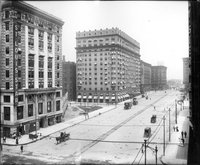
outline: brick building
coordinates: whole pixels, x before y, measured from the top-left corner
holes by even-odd
[[[67,91],[68,93],[68,100],[72,101],[76,101],[76,64],[75,62],[71,62],[67,61],[66,63],[65,58],[62,63],[63,73],[63,96]]]
[[[62,109],[62,49],[62,27],[64,22],[58,18],[22,1],[4,1],[2,5],[1,16],[2,16],[1,29],[0,71],[1,87],[0,85],[1,93],[0,97],[1,103],[1,130],[5,136],[9,137],[13,132],[24,134],[37,130],[41,127],[46,127],[61,121]]]
[[[151,86],[153,90],[162,90],[167,88],[167,77],[166,73],[167,71],[167,67],[163,66],[152,66],[151,69]]]
[[[143,61],[141,61],[140,65],[140,69],[141,85],[141,93],[145,93],[146,91],[150,91],[151,89],[151,64],[147,63]]]
[[[85,102],[96,102],[121,101],[132,95],[140,92],[140,44],[129,36],[117,28],[109,29],[79,32],[76,33],[76,39],[77,79],[77,100]]]

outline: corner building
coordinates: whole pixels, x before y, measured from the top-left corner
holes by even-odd
[[[30,132],[35,131],[41,128],[49,126],[61,121],[62,109],[62,40],[62,27],[64,23],[63,21],[37,8],[22,1],[6,1],[2,4],[1,17],[2,15],[1,32],[1,49],[0,60],[1,98],[1,127],[2,135],[9,137],[15,132],[16,133],[26,134]]]
[[[109,29],[79,32],[76,33],[76,46],[77,80],[77,87],[76,85],[77,93],[77,101],[82,102],[119,102],[123,100],[140,92],[140,44],[129,36],[117,28]]]

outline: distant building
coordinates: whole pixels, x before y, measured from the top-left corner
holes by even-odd
[[[96,102],[121,101],[132,95],[138,94],[140,91],[140,44],[129,36],[117,28],[110,29],[79,32],[76,33],[77,76],[77,100],[85,102]]]
[[[151,64],[147,63],[143,61],[141,61],[140,66],[141,74],[140,72],[141,76],[140,74],[141,78],[141,93],[145,93],[146,91],[150,91],[151,89]]]
[[[186,90],[189,86],[189,82],[190,68],[189,66],[190,62],[190,58],[189,57],[187,58],[183,58],[183,83]]]
[[[167,76],[166,71],[167,73],[167,67],[163,66],[152,66],[151,69],[151,81],[152,89],[155,90],[162,90],[167,88]]]
[[[65,58],[62,63],[63,73],[63,97],[67,91],[68,93],[68,98],[69,102],[71,100],[75,101],[76,99],[76,64],[75,62],[71,62],[67,61],[69,62],[64,61],[65,60]]]
[[[64,23],[62,20],[22,1],[4,1],[2,5],[1,36],[0,68],[1,92],[0,98],[1,102],[1,110],[3,115],[1,115],[1,127],[2,135],[9,137],[14,133],[28,134],[30,132],[35,131],[41,128],[49,126],[61,121],[62,109],[62,39],[62,27]]]

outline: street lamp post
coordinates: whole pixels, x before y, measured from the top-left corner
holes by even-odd
[[[163,118],[163,156],[165,156],[165,115]]]

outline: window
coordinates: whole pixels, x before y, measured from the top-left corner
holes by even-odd
[[[57,78],[59,78],[59,71],[57,74]]]
[[[34,39],[32,38],[28,38],[28,45],[32,47],[34,46]]]
[[[34,28],[28,27],[28,34],[33,35],[34,35]]]
[[[30,81],[29,80],[28,87],[30,88],[34,88],[34,82]]]
[[[23,119],[23,106],[18,106],[17,109],[17,120],[22,119]]]
[[[21,66],[21,59],[18,58],[18,66]]]
[[[48,87],[52,87],[52,82],[50,80],[48,83]]]
[[[9,18],[9,11],[5,11],[5,18]]]
[[[48,33],[48,40],[51,41],[52,39],[52,34]]]
[[[57,63],[57,69],[59,69],[59,63]]]
[[[21,77],[21,70],[18,70],[18,77]]]
[[[43,88],[44,86],[44,82],[40,81],[42,82],[39,82],[39,88]]]
[[[10,102],[10,96],[4,95],[4,102]]]
[[[6,78],[9,78],[9,70],[6,70]]]
[[[48,72],[48,78],[52,78],[52,72]]]
[[[21,89],[22,88],[22,84],[19,80],[18,82],[18,89]]]
[[[44,73],[43,71],[39,71],[39,78],[43,78],[44,76],[43,72]]]
[[[9,54],[9,47],[6,47],[6,54]]]
[[[9,42],[9,35],[6,35],[6,42]]]
[[[23,99],[23,95],[18,95],[18,100],[19,102],[23,102],[24,100]]]
[[[52,68],[52,58],[48,58],[48,68]]]
[[[42,39],[43,39],[44,33],[43,31],[39,31],[39,38]]]
[[[51,51],[52,51],[52,43],[48,43],[48,50]]]
[[[9,82],[7,82],[5,83],[6,89],[10,89]]]
[[[38,103],[38,114],[43,114],[43,103]]]
[[[42,49],[43,51],[44,47],[44,42],[43,41],[39,41],[39,49]]]
[[[39,57],[39,68],[43,68],[44,66],[44,58],[43,57]]]
[[[9,30],[9,22],[5,22],[5,30]]]
[[[58,101],[56,101],[56,111],[59,111],[60,109],[60,100]]]
[[[10,107],[4,107],[4,120],[10,120]]]
[[[9,58],[6,58],[6,66],[9,66]]]
[[[59,36],[57,36],[57,42],[59,42]]]
[[[48,113],[51,112],[51,101],[48,101],[47,104],[47,111]]]
[[[30,78],[34,78],[34,71],[32,70],[30,70],[28,76]]]
[[[28,107],[28,117],[34,116],[33,115],[33,104],[29,104]]]
[[[60,92],[56,92],[56,97],[60,97]]]
[[[34,56],[33,55],[29,55],[29,67],[34,67]]]
[[[59,44],[57,47],[57,51],[59,51]]]

